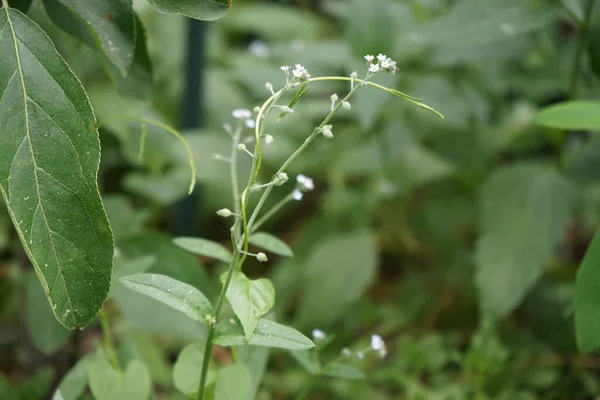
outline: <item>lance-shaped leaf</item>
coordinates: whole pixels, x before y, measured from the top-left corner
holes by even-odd
[[[273,285],[268,279],[264,278],[256,280],[250,280],[241,272],[236,272],[232,278],[226,296],[234,312],[240,320],[245,332],[246,338],[249,339],[257,325],[259,318],[263,316],[273,307],[275,299],[275,291]],[[224,280],[225,274],[220,278]]]
[[[221,321],[217,326],[215,332],[214,343],[224,347],[249,345],[287,349],[290,350],[306,350],[315,347],[314,343],[304,335],[293,328],[262,318],[259,322],[251,337],[247,340],[243,328],[238,321],[233,320],[225,321]]]
[[[74,36],[106,56],[118,67],[122,74],[126,76],[134,56],[135,32],[135,19],[131,0],[104,0],[100,1],[62,0],[43,0],[46,11],[54,23],[61,29]]]
[[[576,335],[578,347],[581,352],[590,352],[600,347],[600,228],[596,233],[589,247],[578,271],[575,287],[575,296],[574,300],[575,312],[575,321]]]
[[[270,252],[283,256],[289,257],[293,257],[293,252],[289,246],[284,242],[278,238],[270,234],[261,232],[257,232],[252,234],[249,239],[250,243],[256,246],[264,249]]]
[[[37,25],[21,13],[13,9],[1,8],[0,13],[0,151],[0,190],[25,249],[36,270],[57,319],[67,328],[83,327],[93,319],[108,294],[114,253],[112,234],[99,194],[96,182],[100,156],[99,139],[95,126],[95,118],[83,87],[57,52],[50,39]]]
[[[228,10],[231,6],[231,0],[148,0],[150,4],[154,6],[159,12],[170,14],[178,14],[187,16],[195,19],[211,21],[222,17]]]
[[[180,237],[173,240],[174,244],[188,251],[197,255],[205,256],[217,259],[227,263],[231,261],[231,254],[228,249],[218,243],[208,240],[200,238]]]
[[[212,307],[206,297],[197,289],[192,286],[163,275],[157,274],[138,274],[125,277],[120,279],[120,282],[131,289],[151,297],[181,312],[187,316],[193,319],[206,324],[212,312]]]

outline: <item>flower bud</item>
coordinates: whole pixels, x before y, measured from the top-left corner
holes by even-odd
[[[229,217],[234,214],[233,213],[232,211],[226,208],[222,208],[224,209],[221,209],[216,212],[217,214],[218,215],[225,218]]]
[[[261,252],[260,252],[258,253],[257,253],[256,257],[259,262],[264,262],[268,261],[268,258],[265,253]]]
[[[277,174],[273,180],[273,183],[277,186],[281,186],[289,180],[289,179],[288,175],[284,172],[280,172],[282,173]]]
[[[351,108],[351,104],[348,102],[347,101],[343,101],[342,103],[342,107],[348,110],[352,109]]]

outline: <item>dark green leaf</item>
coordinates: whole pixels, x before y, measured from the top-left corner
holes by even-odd
[[[150,99],[152,93],[153,75],[153,69],[147,47],[146,34],[143,24],[139,17],[135,14],[135,46],[133,52],[133,59],[125,77],[121,72],[116,65],[111,62],[106,56],[102,58],[103,63],[108,74],[115,84],[117,91],[121,96],[144,100]]]
[[[533,123],[539,126],[558,129],[587,130],[591,130],[600,131],[600,102],[586,101],[569,101],[547,107],[538,112],[533,119]]]
[[[140,360],[135,360],[129,363],[124,372],[115,370],[105,358],[98,358],[89,365],[89,382],[91,391],[96,400],[148,400],[152,387],[150,374],[144,364]]]
[[[61,348],[70,338],[71,332],[59,323],[54,316],[50,307],[45,298],[44,291],[34,273],[27,274],[25,285],[25,325],[34,345],[41,351],[46,354],[52,354]]]
[[[293,257],[293,252],[291,248],[284,242],[278,238],[272,235],[267,233],[258,232],[252,234],[249,239],[249,242],[254,245],[273,253],[283,256],[289,257]]]
[[[205,256],[217,259],[227,263],[229,263],[231,259],[231,252],[226,248],[220,244],[209,240],[198,238],[179,237],[174,239],[173,243],[186,250],[197,255]]]
[[[235,321],[222,321],[217,326],[214,340],[215,344],[226,347],[249,345],[279,348],[294,350],[305,350],[315,347],[314,343],[308,338],[294,329],[263,318],[259,322],[254,332],[248,341],[246,338],[244,330],[240,324]]]
[[[194,343],[187,346],[181,351],[173,368],[173,381],[176,388],[181,392],[190,397],[195,396],[198,392],[199,385],[204,352],[204,344],[200,343]],[[207,377],[207,387],[215,378],[215,374],[213,370],[209,369]]]
[[[0,26],[5,27],[0,34],[0,91],[0,120],[2,143],[0,147],[0,189],[25,249],[37,272],[57,318],[67,328],[83,327],[91,321],[104,301],[109,289],[114,249],[111,231],[98,191],[99,142],[93,113],[83,88],[42,30],[20,12],[9,9],[0,9]]]
[[[33,0],[10,0],[8,1],[9,7],[14,8],[24,13],[26,13],[33,2]]]
[[[275,300],[275,291],[273,285],[268,279],[264,278],[256,280],[250,280],[241,272],[236,272],[231,280],[226,296],[233,310],[240,320],[245,332],[247,340],[250,338],[256,327],[260,318],[270,311],[274,304]],[[225,274],[222,277],[223,280]]]
[[[251,388],[251,375],[248,369],[244,364],[238,363],[234,363],[223,368],[218,372],[216,377],[215,400],[245,400]]]
[[[324,368],[323,374],[326,376],[351,380],[364,379],[365,377],[364,373],[357,368],[352,365],[339,363],[332,363]]]
[[[126,76],[134,57],[135,31],[135,20],[131,0],[92,0],[83,2],[79,0],[43,0],[45,9],[52,20],[56,25],[68,33],[78,38],[105,56],[120,69],[122,75]]]
[[[591,28],[588,35],[589,39],[588,48],[590,64],[590,68],[597,78],[600,78],[600,21],[594,24]]]
[[[225,15],[225,14],[231,6],[231,0],[148,0],[150,4],[154,6],[159,12],[170,14],[178,14],[197,19],[210,21],[218,19]]]
[[[575,287],[575,319],[577,344],[580,351],[585,353],[590,352],[600,347],[600,228],[596,233],[589,247],[578,271]]]
[[[53,396],[52,400],[78,400],[85,390],[88,383],[88,369],[95,356],[90,353],[79,360],[63,378]]]
[[[187,316],[195,320],[206,324],[212,313],[212,306],[206,297],[197,289],[189,285],[166,276],[157,274],[138,274],[121,278],[120,282],[129,288],[137,292],[147,295],[181,312]]]
[[[269,357],[269,348],[256,346],[242,346],[236,348],[237,361],[245,365],[251,373],[251,388],[245,400],[254,400],[266,370],[267,364]]]
[[[517,164],[499,170],[492,175],[482,188],[481,195],[481,236],[477,244],[475,259],[478,270],[476,278],[482,310],[487,315],[493,317],[502,317],[514,309],[521,301],[527,292],[542,274],[545,263],[549,261],[556,246],[562,238],[567,225],[571,219],[576,197],[573,186],[555,168],[539,165]]]

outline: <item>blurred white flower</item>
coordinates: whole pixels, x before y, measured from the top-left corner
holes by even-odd
[[[388,57],[387,56],[380,53],[379,53],[377,57],[377,58],[380,62],[388,59]]]
[[[303,197],[303,193],[298,189],[295,189],[292,193],[292,198],[297,201],[301,201]]]
[[[379,64],[371,64],[369,67],[369,72],[375,73],[379,71],[380,69],[380,68]]]
[[[296,180],[298,183],[302,191],[312,191],[314,188],[314,183],[312,179],[304,175],[300,174],[296,176]]]
[[[269,57],[270,55],[270,51],[266,44],[260,40],[253,40],[248,47],[248,51],[253,55],[258,58],[264,59]]]
[[[232,116],[237,119],[248,119],[252,117],[252,113],[247,109],[236,109],[232,111]]]
[[[374,60],[374,56],[370,55],[365,55],[364,57],[367,62],[372,62]]]
[[[271,144],[274,140],[273,136],[271,135],[266,135],[265,138],[265,143],[267,144]]]
[[[245,124],[248,128],[252,129],[255,128],[255,120],[253,119],[247,119],[246,121],[245,119]]]
[[[316,341],[321,341],[325,339],[327,335],[322,331],[318,329],[314,329],[312,332],[313,339]]]

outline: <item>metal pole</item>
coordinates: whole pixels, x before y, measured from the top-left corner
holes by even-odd
[[[204,76],[203,72],[206,61],[206,32],[207,22],[189,19],[188,24],[187,45],[185,71],[185,80],[180,107],[181,112],[180,125],[180,130],[195,129],[204,126],[203,106]],[[201,222],[199,216],[199,206],[201,198],[201,187],[197,186],[192,195],[187,196],[176,204],[172,216],[172,230],[175,236],[199,236],[201,229]]]

